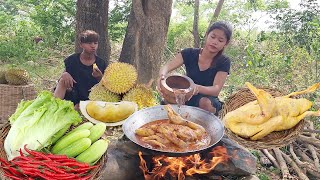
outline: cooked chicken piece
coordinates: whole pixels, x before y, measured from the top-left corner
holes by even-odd
[[[158,133],[157,134],[145,137],[142,138],[143,141],[151,140],[155,140],[163,144],[166,144],[170,142],[169,140],[165,138],[162,134]]]
[[[187,120],[183,118],[173,110],[171,106],[168,104],[169,105],[165,105],[165,109],[166,109],[168,113],[168,117],[170,121],[174,124],[182,125],[187,126],[194,130],[194,131],[197,135],[198,136],[202,136],[207,131],[202,126]]]
[[[143,137],[154,135],[155,133],[152,129],[148,128],[141,127],[137,129],[136,129],[135,133],[140,136],[144,136]]]
[[[151,140],[153,139],[149,140],[145,140],[145,142],[153,146],[157,146],[161,148],[165,148],[166,146],[158,141],[156,140]]]
[[[257,140],[262,138],[270,133],[274,131],[280,131],[292,128],[297,124],[304,118],[307,116],[320,116],[320,110],[316,112],[306,111],[311,108],[312,104],[309,100],[303,98],[299,99],[294,99],[290,98],[290,96],[313,92],[320,87],[320,83],[315,84],[311,86],[305,90],[291,93],[285,96],[273,98],[270,94],[261,89],[256,88],[247,82],[246,84],[252,93],[257,97],[257,101],[250,102],[243,106],[237,109],[226,114],[223,120],[225,122],[225,126],[233,132],[238,135],[246,138],[250,137],[251,140]]]
[[[178,147],[185,148],[187,145],[187,143],[177,137],[177,133],[176,135],[175,131],[171,131],[166,128],[166,126],[160,125],[159,128],[159,132],[160,130],[162,134],[170,141],[174,144],[178,146]]]

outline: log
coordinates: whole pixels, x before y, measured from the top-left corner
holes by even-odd
[[[304,143],[308,143],[317,147],[320,148],[320,140],[317,139],[313,137],[309,137],[301,135],[300,134],[298,139]]]
[[[302,150],[298,149],[296,150],[299,157],[300,156],[303,160],[313,164],[313,163],[312,159],[308,158],[310,157],[306,155]]]
[[[288,164],[292,167],[297,174],[299,178],[299,179],[304,180],[309,180],[309,179],[301,170],[297,165],[290,157],[291,156],[289,156],[282,152],[280,152],[283,157]]]
[[[311,153],[312,156],[314,160],[315,167],[316,167],[318,171],[320,171],[320,167],[319,158],[318,158],[316,153],[317,151],[316,152],[315,147],[309,144],[308,146],[307,144],[307,147]],[[309,124],[309,128],[310,130],[314,130],[314,125],[312,121],[308,120],[307,123]],[[311,136],[312,138],[316,138],[316,137],[315,133],[312,133]]]
[[[288,168],[284,159],[283,158],[281,150],[278,148],[274,148],[273,150],[274,152],[280,167],[280,169],[282,173],[282,177],[283,179],[287,179],[291,178],[291,174],[289,172]]]
[[[315,172],[315,176],[319,176],[317,174],[319,173],[314,164],[309,162],[302,162],[296,155],[294,151],[293,145],[291,143],[290,148],[290,152],[294,161],[299,167],[303,167],[304,168],[309,172],[312,174],[314,172]]]
[[[272,163],[276,168],[280,169],[280,167],[277,161],[274,157],[274,155],[273,157],[271,153],[268,153],[270,152],[266,149],[263,149],[261,150],[265,155]]]
[[[259,155],[260,158],[259,159],[261,164],[265,165],[266,166],[272,165],[273,164],[267,156],[265,156],[265,154],[260,151],[257,151]]]

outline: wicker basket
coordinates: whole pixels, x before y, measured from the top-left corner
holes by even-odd
[[[0,84],[0,124],[4,124],[6,123],[9,116],[14,113],[16,109],[18,104],[22,99],[26,100],[30,100],[35,98],[36,96],[36,92],[33,84],[26,85],[20,86],[10,85],[4,84]]]
[[[107,153],[105,153],[101,158],[95,165],[98,165],[98,167],[92,170],[91,170],[90,174],[92,175],[91,180],[102,180],[103,178],[102,176],[103,170],[105,167],[107,159]],[[5,153],[4,146],[4,141],[11,127],[9,122],[8,122],[0,128],[0,158],[7,160],[6,151]],[[4,172],[1,167],[0,170],[0,179],[3,180],[10,180],[10,178],[6,178],[8,177],[4,176]],[[83,121],[82,123],[83,123],[87,121]]]
[[[288,130],[273,132],[261,139],[256,141],[253,141],[249,139],[243,138],[233,133],[229,129],[225,128],[225,132],[228,137],[239,144],[247,148],[252,149],[268,149],[277,148],[285,146],[289,144],[299,136],[304,126],[305,122],[304,120],[301,120],[296,126]],[[244,105],[249,102],[256,100],[256,98],[251,92],[248,88],[244,88],[227,98],[223,106],[220,116],[221,120],[229,112],[234,110]],[[265,88],[260,88],[270,93],[274,97],[281,96],[282,94],[281,92],[275,89]]]

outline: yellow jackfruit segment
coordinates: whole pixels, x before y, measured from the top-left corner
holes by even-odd
[[[108,123],[112,123],[121,121],[125,119],[135,112],[137,109],[137,104],[132,102],[124,101],[116,103],[106,103],[103,105],[100,103],[98,103],[95,101],[94,101],[87,103],[86,110],[89,116],[99,121],[105,122]]]

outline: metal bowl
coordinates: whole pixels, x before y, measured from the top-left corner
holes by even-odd
[[[125,135],[132,141],[138,145],[148,149],[156,151],[165,153],[169,153],[172,155],[193,154],[209,148],[211,147],[220,141],[224,134],[224,128],[220,119],[211,113],[202,109],[196,107],[188,106],[184,105],[180,107],[180,112],[181,116],[188,120],[198,124],[204,127],[209,135],[211,139],[210,144],[206,147],[194,151],[180,152],[162,151],[164,150],[154,149],[139,143],[138,139],[136,138],[135,131],[143,125],[156,120],[168,119],[167,112],[162,104],[158,106],[156,106],[140,110],[128,117],[122,127]],[[178,112],[178,105],[171,105],[174,110]]]

